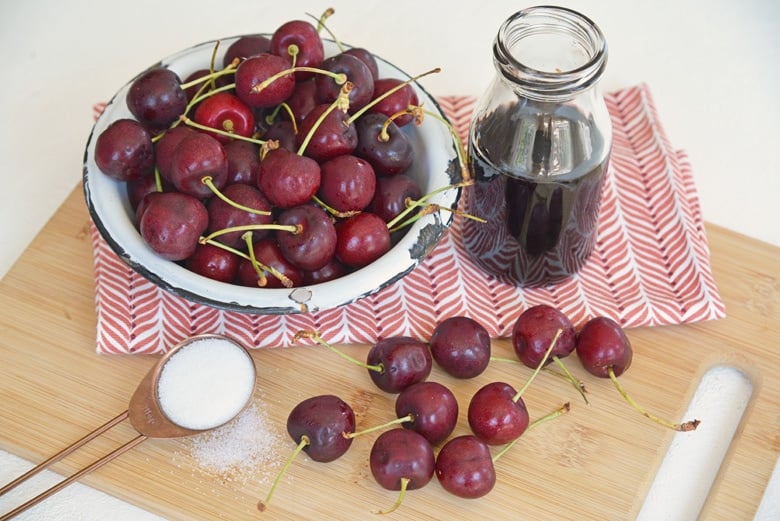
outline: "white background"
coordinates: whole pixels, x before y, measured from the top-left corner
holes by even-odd
[[[203,41],[245,33],[270,32],[286,20],[318,14],[331,5],[337,11],[328,24],[344,42],[367,47],[413,75],[439,65],[443,73],[422,80],[433,95],[480,95],[493,75],[491,44],[497,28],[511,13],[534,3],[480,0],[437,2],[398,0],[329,1],[195,0],[18,1],[0,0],[0,219],[0,276],[6,272],[80,179],[83,151],[92,123],[92,104],[109,98],[127,80],[162,57]],[[610,46],[610,58],[602,89],[609,91],[645,82],[650,86],[662,123],[673,145],[689,151],[705,220],[780,246],[775,203],[780,194],[780,102],[780,3],[775,0],[711,1],[676,0],[636,1],[622,0],[559,1],[588,15],[602,27]],[[140,519],[129,512],[127,519]]]

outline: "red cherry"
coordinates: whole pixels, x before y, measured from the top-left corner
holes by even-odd
[[[270,46],[271,52],[288,60],[292,61],[291,46],[295,46],[295,67],[319,67],[324,59],[324,48],[322,40],[315,27],[307,21],[299,20],[291,20],[278,27],[272,36]],[[304,71],[296,71],[295,77],[297,81],[312,77],[312,72]]]
[[[413,87],[408,83],[374,105],[368,111],[372,113],[379,113],[389,117],[401,111],[405,110],[411,105],[419,105],[419,99]],[[377,98],[380,96],[404,83],[403,80],[396,78],[382,78],[375,81],[374,86],[373,98]],[[410,114],[406,114],[393,119],[394,123],[400,127],[402,127],[412,122],[415,117]]]
[[[287,59],[273,54],[265,53],[248,58],[239,65],[235,72],[236,94],[242,101],[251,107],[258,108],[266,108],[273,107],[286,100],[292,93],[295,87],[295,79],[292,73],[282,75],[271,82],[266,86],[262,86],[264,81],[290,68],[290,63]]]
[[[208,213],[201,201],[190,195],[179,192],[155,192],[146,196],[140,216],[139,228],[143,238],[153,251],[165,259],[175,261],[183,260],[192,255],[197,247],[199,238],[208,225]]]
[[[352,267],[360,267],[371,263],[389,251],[391,244],[390,234],[386,224],[378,215],[368,212],[362,212],[337,223],[336,227],[337,235],[336,257],[345,264]]]
[[[283,208],[289,208],[307,203],[316,193],[319,188],[321,180],[320,167],[316,161],[304,156],[300,156],[283,148],[269,151],[261,162],[258,177],[258,186],[273,205]]]
[[[251,136],[255,128],[255,118],[252,110],[236,96],[227,92],[219,92],[206,98],[200,102],[193,116],[194,121],[202,125],[245,137]],[[230,142],[231,138],[223,134],[206,132],[221,142],[226,143]]]

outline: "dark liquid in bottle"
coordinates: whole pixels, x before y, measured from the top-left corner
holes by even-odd
[[[515,106],[484,115],[484,120],[475,122],[469,141],[470,164],[475,183],[465,194],[466,212],[487,219],[485,224],[467,219],[463,220],[463,237],[465,246],[482,270],[518,285],[532,287],[560,281],[579,271],[590,255],[595,244],[599,204],[603,175],[607,169],[608,153],[604,155],[599,138],[578,114],[542,115],[526,114]]]

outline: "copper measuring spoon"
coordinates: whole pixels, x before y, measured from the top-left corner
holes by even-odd
[[[128,409],[47,459],[12,481],[0,488],[0,496],[62,459],[128,418],[133,427],[139,434],[134,438],[14,509],[0,516],[0,521],[7,521],[66,487],[87,474],[101,467],[110,461],[133,448],[149,438],[172,438],[188,436],[208,431],[225,424],[237,416],[248,404],[254,391],[254,384],[250,389],[242,406],[234,415],[218,424],[199,429],[184,427],[169,419],[160,403],[159,386],[160,378],[167,363],[182,350],[203,340],[214,340],[227,343],[241,350],[247,357],[247,369],[251,368],[252,382],[256,376],[254,362],[250,354],[241,344],[225,336],[213,334],[206,334],[190,337],[172,347],[150,370],[140,382],[129,402]]]

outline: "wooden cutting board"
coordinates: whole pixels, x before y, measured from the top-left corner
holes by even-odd
[[[38,462],[125,409],[138,381],[156,361],[156,356],[108,356],[95,354],[94,286],[88,216],[78,186],[0,284],[0,448]],[[713,226],[707,226],[714,274],[727,308],[728,318],[714,322],[628,331],[635,351],[634,364],[620,380],[638,401],[661,416],[680,418],[702,374],[712,366],[727,362],[748,374],[755,389],[704,512],[707,520],[752,519],[780,449],[780,249]],[[608,381],[593,379],[574,360],[567,365],[587,385],[591,403],[588,407],[564,381],[542,373],[524,397],[534,419],[570,400],[572,412],[530,431],[496,465],[498,484],[488,496],[474,501],[451,497],[434,479],[422,490],[410,492],[401,508],[387,518],[440,520],[444,519],[625,520],[636,516],[673,433],[650,422],[628,407]],[[259,470],[257,478],[229,480],[203,470],[188,454],[185,440],[150,440],[85,478],[84,482],[169,519],[366,519],[395,501],[396,493],[379,488],[368,470],[368,456],[375,433],[356,438],[348,454],[330,465],[299,458],[279,486],[269,509],[261,515],[255,506],[268,490],[272,469]],[[360,429],[393,419],[394,398],[375,389],[365,372],[322,348],[298,347],[254,351],[258,374],[257,402],[279,435],[275,457],[281,463],[295,446],[283,431],[288,411],[301,400],[314,394],[336,393],[354,407]],[[465,412],[470,394],[486,383],[499,379],[520,388],[532,371],[513,363],[495,363],[473,381],[457,381],[435,368],[430,378],[451,387],[462,405],[456,434],[468,433]],[[134,432],[126,423],[53,468],[64,473],[71,472],[130,438]],[[504,338],[494,341],[494,355],[512,357],[511,347]],[[366,346],[345,346],[346,351],[362,359]]]

